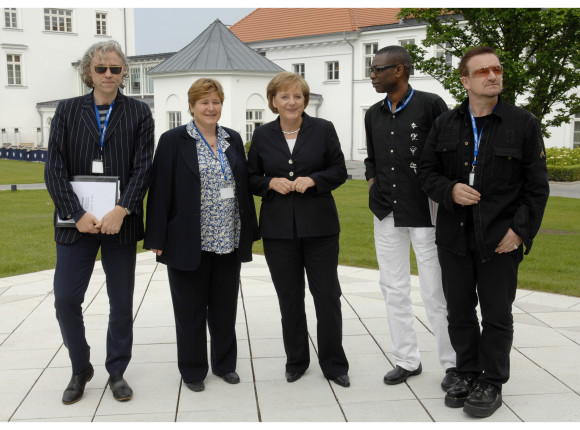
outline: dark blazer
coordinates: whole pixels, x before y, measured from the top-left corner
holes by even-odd
[[[104,142],[104,176],[118,176],[120,181],[120,198],[117,204],[130,210],[133,214],[125,217],[119,233],[119,241],[123,244],[135,243],[143,238],[144,233],[143,216],[143,202],[149,183],[149,172],[152,162],[154,147],[154,124],[150,109],[145,103],[125,96],[119,92],[115,100]],[[72,177],[78,175],[92,175],[92,161],[100,158],[100,136],[94,108],[93,93],[65,100],[59,103],[52,121],[45,168],[45,180],[48,191],[55,204],[55,221],[57,213],[62,220],[79,211],[82,211],[82,207],[70,184]],[[60,243],[75,243],[82,235],[76,228],[65,228],[55,227],[55,240]]]
[[[303,113],[303,120],[292,155],[281,129],[279,117],[274,121],[258,127],[254,132],[248,158],[248,172],[251,192],[262,197],[259,226],[261,236],[265,238],[290,239],[297,237],[313,237],[333,235],[340,232],[338,213],[331,192],[346,181],[347,173],[344,157],[333,123],[323,119],[311,117]],[[293,192],[283,195],[267,188],[272,177],[284,177],[291,181],[302,176],[310,176],[316,185],[308,189],[304,194]]]
[[[163,255],[156,257],[158,261],[178,270],[191,271],[196,270],[199,265],[201,253],[201,229],[200,220],[201,188],[196,142],[187,132],[185,125],[163,133],[159,141],[154,159],[151,185],[148,196],[146,229],[144,247],[148,249],[158,249],[163,251]],[[231,144],[225,152],[236,182],[236,196],[238,200],[241,220],[241,231],[238,255],[241,262],[252,261],[252,242],[259,239],[254,201],[248,190],[245,150],[240,135],[233,130],[223,127],[230,137],[226,140]]]

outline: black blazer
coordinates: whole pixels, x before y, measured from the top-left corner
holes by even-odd
[[[332,235],[340,232],[338,213],[331,192],[347,180],[347,172],[341,146],[333,124],[327,120],[311,117],[303,113],[303,122],[291,155],[280,125],[279,118],[255,129],[248,157],[248,172],[251,192],[262,197],[259,228],[261,236],[265,238],[290,239],[296,237],[312,237]],[[267,188],[272,177],[284,177],[291,181],[301,176],[310,176],[316,185],[308,189],[304,194],[293,192],[283,195]]]
[[[155,155],[152,171],[152,180],[148,195],[146,229],[144,247],[148,249],[158,249],[164,251],[156,260],[178,270],[192,271],[198,269],[201,253],[201,227],[200,222],[201,188],[196,142],[187,132],[185,125],[165,132],[160,138]],[[236,182],[236,195],[238,199],[241,222],[241,231],[238,255],[241,262],[252,261],[252,242],[259,239],[254,201],[248,190],[245,150],[240,135],[233,130],[223,127],[230,136],[227,140],[231,145],[225,152]]]
[[[135,243],[143,238],[144,231],[143,220],[143,201],[148,187],[154,148],[154,124],[150,109],[145,103],[125,96],[118,91],[105,136],[104,147],[104,176],[118,176],[120,181],[120,198],[117,204],[130,210],[133,214],[125,217],[119,233],[119,241],[123,244]],[[62,220],[83,209],[70,184],[72,177],[78,175],[92,175],[92,161],[100,158],[100,136],[94,108],[93,93],[65,100],[59,103],[52,121],[44,174],[47,189],[55,204],[55,221],[57,213]],[[65,228],[55,227],[55,240],[60,243],[70,244],[75,242],[83,235],[75,228]]]

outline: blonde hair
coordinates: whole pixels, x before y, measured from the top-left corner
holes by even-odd
[[[300,75],[286,71],[284,71],[276,75],[269,83],[267,87],[267,94],[268,104],[271,111],[276,114],[278,113],[278,109],[273,106],[273,100],[277,93],[282,90],[292,86],[298,84],[304,96],[304,108],[306,108],[309,102],[310,91],[307,83]]]

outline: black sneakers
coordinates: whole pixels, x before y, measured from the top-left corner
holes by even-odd
[[[483,382],[478,382],[472,389],[464,405],[463,410],[466,413],[474,417],[482,418],[491,416],[502,404],[502,398],[501,391],[497,386]]]

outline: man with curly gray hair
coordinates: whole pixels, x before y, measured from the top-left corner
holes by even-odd
[[[81,62],[82,80],[93,91],[86,95],[62,101],[57,107],[51,128],[45,171],[45,182],[55,205],[55,236],[57,255],[54,283],[56,316],[72,365],[72,377],[63,395],[62,402],[67,405],[79,401],[83,395],[85,386],[93,377],[94,371],[90,361],[90,348],[86,340],[82,306],[99,249],[105,277],[110,309],[109,314],[105,367],[109,375],[108,384],[116,401],[126,401],[132,399],[133,391],[123,377],[131,357],[133,337],[133,294],[135,281],[136,243],[144,237],[143,200],[149,185],[154,145],[154,126],[151,111],[145,103],[125,96],[119,91],[128,74],[128,62],[118,43],[112,40],[94,44],[87,50]],[[97,216],[83,207],[71,184],[77,176],[103,176],[116,178],[118,189],[115,206],[103,215]]]

